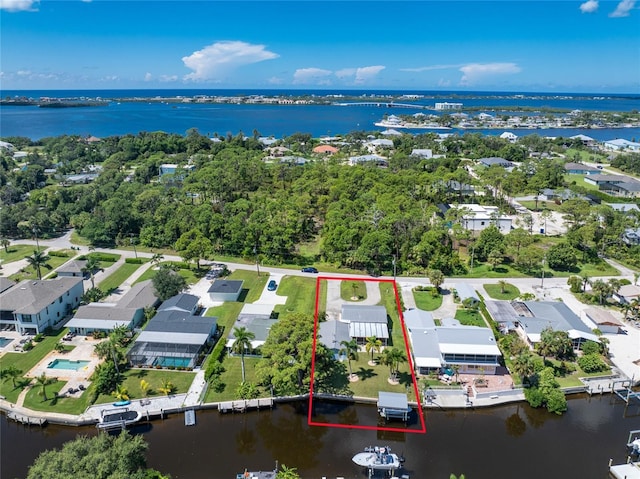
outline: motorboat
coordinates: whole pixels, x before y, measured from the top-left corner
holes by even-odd
[[[124,428],[137,422],[141,419],[142,415],[140,411],[132,410],[128,408],[120,408],[116,409],[110,409],[102,411],[101,416],[97,425],[98,429],[109,429]]]
[[[392,450],[387,446],[366,447],[363,452],[358,453],[353,456],[352,461],[359,466],[372,470],[395,471],[401,467],[405,459],[390,451]]]

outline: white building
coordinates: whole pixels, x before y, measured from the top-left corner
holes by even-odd
[[[500,213],[498,207],[494,206],[486,206],[475,204],[461,204],[457,205],[451,204],[448,207],[463,210],[463,215],[460,220],[460,223],[465,229],[476,232],[481,231],[493,224],[499,229],[501,233],[505,234],[510,232],[512,228],[512,220],[510,217]]]
[[[615,151],[619,151],[623,150],[627,151],[640,152],[640,143],[634,142],[629,141],[625,139],[615,139],[613,140],[605,141],[603,145],[605,150]]]
[[[439,103],[435,103],[435,109],[438,110],[461,110],[463,106],[463,103],[437,102]]]

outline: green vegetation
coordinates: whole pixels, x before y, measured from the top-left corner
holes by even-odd
[[[131,399],[146,397],[140,387],[141,380],[146,381],[150,386],[147,392],[148,397],[160,396],[164,394],[161,390],[163,386],[163,381],[168,381],[175,387],[174,392],[176,394],[186,393],[191,385],[195,376],[195,373],[183,371],[157,370],[146,368],[141,369],[130,369],[121,373],[123,380],[120,386],[128,391]],[[109,403],[115,400],[113,394],[100,394],[95,402],[96,404]]]
[[[488,295],[493,299],[500,300],[512,300],[520,296],[520,292],[518,288],[511,284],[506,283],[504,284],[497,283],[499,284],[484,284],[483,286]]]
[[[388,316],[391,320],[390,331],[390,340],[389,345],[395,346],[404,350],[405,346],[404,336],[399,318],[398,308],[403,306],[397,304],[393,283],[385,282],[380,282],[379,286],[381,294],[381,305],[385,306]]]
[[[475,326],[483,327],[487,327],[487,324],[479,311],[464,309],[458,309],[455,315],[455,319],[459,320],[462,325]]]
[[[366,283],[363,281],[358,281],[344,280],[340,282],[341,298],[346,301],[361,301],[367,299]]]
[[[53,270],[61,266],[69,260],[69,257],[47,255],[47,260],[40,266],[42,278],[46,278]],[[19,272],[10,276],[10,279],[17,281],[21,281],[27,279],[38,279],[37,267],[30,265],[25,267]],[[35,250],[35,246],[30,251],[32,257]],[[43,251],[42,247],[40,251]]]
[[[224,371],[220,376],[220,385],[218,390],[214,387],[209,387],[205,396],[204,402],[215,402],[228,401],[238,399],[236,392],[236,387],[242,383],[242,371],[241,360],[239,356],[226,356],[222,363]],[[257,384],[255,368],[259,361],[259,358],[245,356],[244,360],[246,373],[246,383]],[[261,388],[260,390],[263,396],[271,393]]]
[[[436,291],[432,290],[420,291],[413,290],[412,292],[417,308],[426,311],[433,311],[439,308],[442,304],[443,300],[443,296]]]
[[[31,386],[26,395],[24,401],[24,407],[32,410],[77,415],[82,414],[90,404],[90,394],[85,390],[79,398],[65,397],[57,397],[57,393],[65,392],[61,390],[67,381],[54,380],[51,384],[46,386],[47,397],[46,401],[41,394],[41,386],[35,383]]]
[[[291,313],[295,312],[305,314],[311,314],[315,312],[316,290],[316,279],[297,276],[284,276],[278,286],[277,295],[287,297],[285,305],[277,305],[274,309],[276,313]],[[319,305],[326,305],[326,288],[320,288],[321,297],[319,300]]]
[[[115,271],[98,283],[98,287],[105,292],[109,294],[123,284],[141,265],[140,264],[124,263]]]
[[[359,380],[354,382],[349,383],[349,388],[354,396],[376,398],[379,391],[394,392],[407,392],[407,388],[412,386],[412,377],[409,369],[407,363],[400,364],[398,378],[399,384],[395,385],[390,384],[388,380],[389,376],[389,367],[382,364],[379,360],[377,365],[373,366],[368,364],[369,354],[365,353],[358,353],[358,360],[352,362],[353,370],[354,374],[358,376]]]
[[[12,244],[8,245],[6,251],[4,247],[0,248],[0,263],[5,264],[23,259],[32,254],[37,247],[34,245]],[[40,251],[43,251],[47,248],[40,247]]]

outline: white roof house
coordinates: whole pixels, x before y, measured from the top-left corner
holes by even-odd
[[[585,318],[593,323],[595,328],[599,329],[603,333],[610,333],[617,334],[623,326],[623,323],[617,319],[609,312],[605,310],[596,308],[589,308],[583,311],[583,313]]]
[[[468,299],[470,299],[474,305],[480,302],[480,298],[474,289],[469,284],[463,283],[457,283],[455,287],[456,294],[460,300],[461,303]]]
[[[503,132],[500,136],[500,138],[505,139],[513,143],[514,142],[516,142],[518,138],[518,136],[511,132]]]
[[[486,206],[475,204],[460,204],[458,205],[450,204],[448,208],[455,208],[465,210],[460,222],[463,228],[472,231],[481,231],[493,224],[503,233],[511,232],[512,220],[508,215],[501,214],[497,206]]]
[[[629,141],[625,139],[615,139],[611,140],[605,141],[603,145],[606,150],[610,150],[617,151],[621,150],[634,151],[640,151],[640,143]]]
[[[354,339],[360,344],[366,343],[366,338],[374,336],[381,340],[385,346],[390,336],[388,329],[387,312],[385,306],[354,305],[346,304],[342,306],[341,315],[341,321],[349,324],[349,336]]]

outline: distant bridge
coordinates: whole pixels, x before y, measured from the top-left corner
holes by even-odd
[[[353,102],[349,103],[334,103],[331,105],[338,106],[364,106],[386,108],[398,108],[421,109],[429,109],[429,107],[422,105],[411,104],[407,104],[391,102]]]

